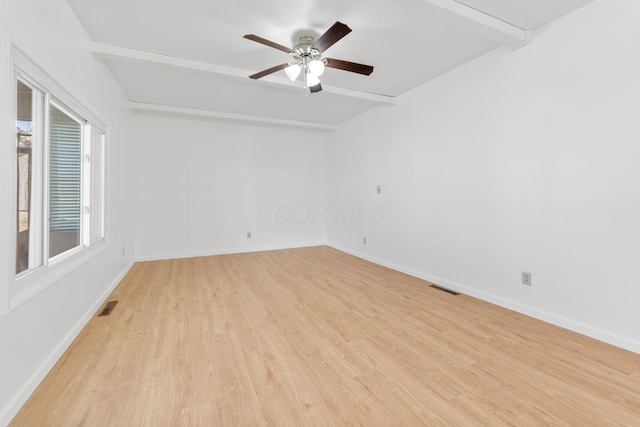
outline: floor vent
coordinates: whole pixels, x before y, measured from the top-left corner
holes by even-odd
[[[460,295],[460,293],[453,291],[449,289],[444,288],[437,285],[431,285],[432,288],[445,292],[449,293],[453,295]]]
[[[109,301],[105,306],[98,316],[106,316],[110,315],[113,309],[117,303],[118,301],[116,300],[114,301]]]

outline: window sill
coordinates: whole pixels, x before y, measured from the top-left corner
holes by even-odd
[[[63,260],[51,265],[37,269],[25,275],[13,280],[10,293],[8,311],[10,312],[49,287],[86,263],[99,254],[106,250],[107,246],[103,239]]]

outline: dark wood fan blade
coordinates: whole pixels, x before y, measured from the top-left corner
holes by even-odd
[[[279,65],[278,65],[262,71],[249,76],[252,79],[258,79],[270,74],[274,73],[285,68],[289,65],[288,63],[284,63]]]
[[[370,75],[373,71],[374,67],[373,66],[357,63],[336,59],[330,58],[326,58],[326,66],[332,68],[348,71],[365,75]]]
[[[253,34],[248,34],[243,36],[245,38],[265,45],[282,51],[286,53],[291,53],[292,49],[276,43],[255,35]]]
[[[352,31],[347,25],[338,21],[330,28],[313,44],[312,48],[317,50],[322,53],[323,52],[345,36]]]
[[[311,93],[316,93],[322,91],[322,87],[320,83],[319,83],[316,85],[312,86],[309,88]]]

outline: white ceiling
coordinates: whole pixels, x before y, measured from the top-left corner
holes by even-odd
[[[67,0],[92,40],[94,53],[105,61],[134,108],[305,126],[331,128],[375,106],[392,104],[395,97],[501,45],[516,46],[528,37],[526,30],[533,30],[593,0],[236,0],[232,2],[217,0]],[[375,66],[370,77],[329,68],[321,78],[324,90],[305,99],[301,82],[290,83],[281,71],[257,81],[247,78],[251,74],[288,61],[288,55],[278,50],[244,39],[242,35],[251,33],[290,47],[301,34],[320,36],[338,19],[354,30],[322,55]]]

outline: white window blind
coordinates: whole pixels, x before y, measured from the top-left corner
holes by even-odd
[[[49,130],[49,256],[52,257],[77,246],[81,243],[81,213],[82,199],[81,195],[82,159],[82,127],[80,123],[53,105],[50,105]]]

